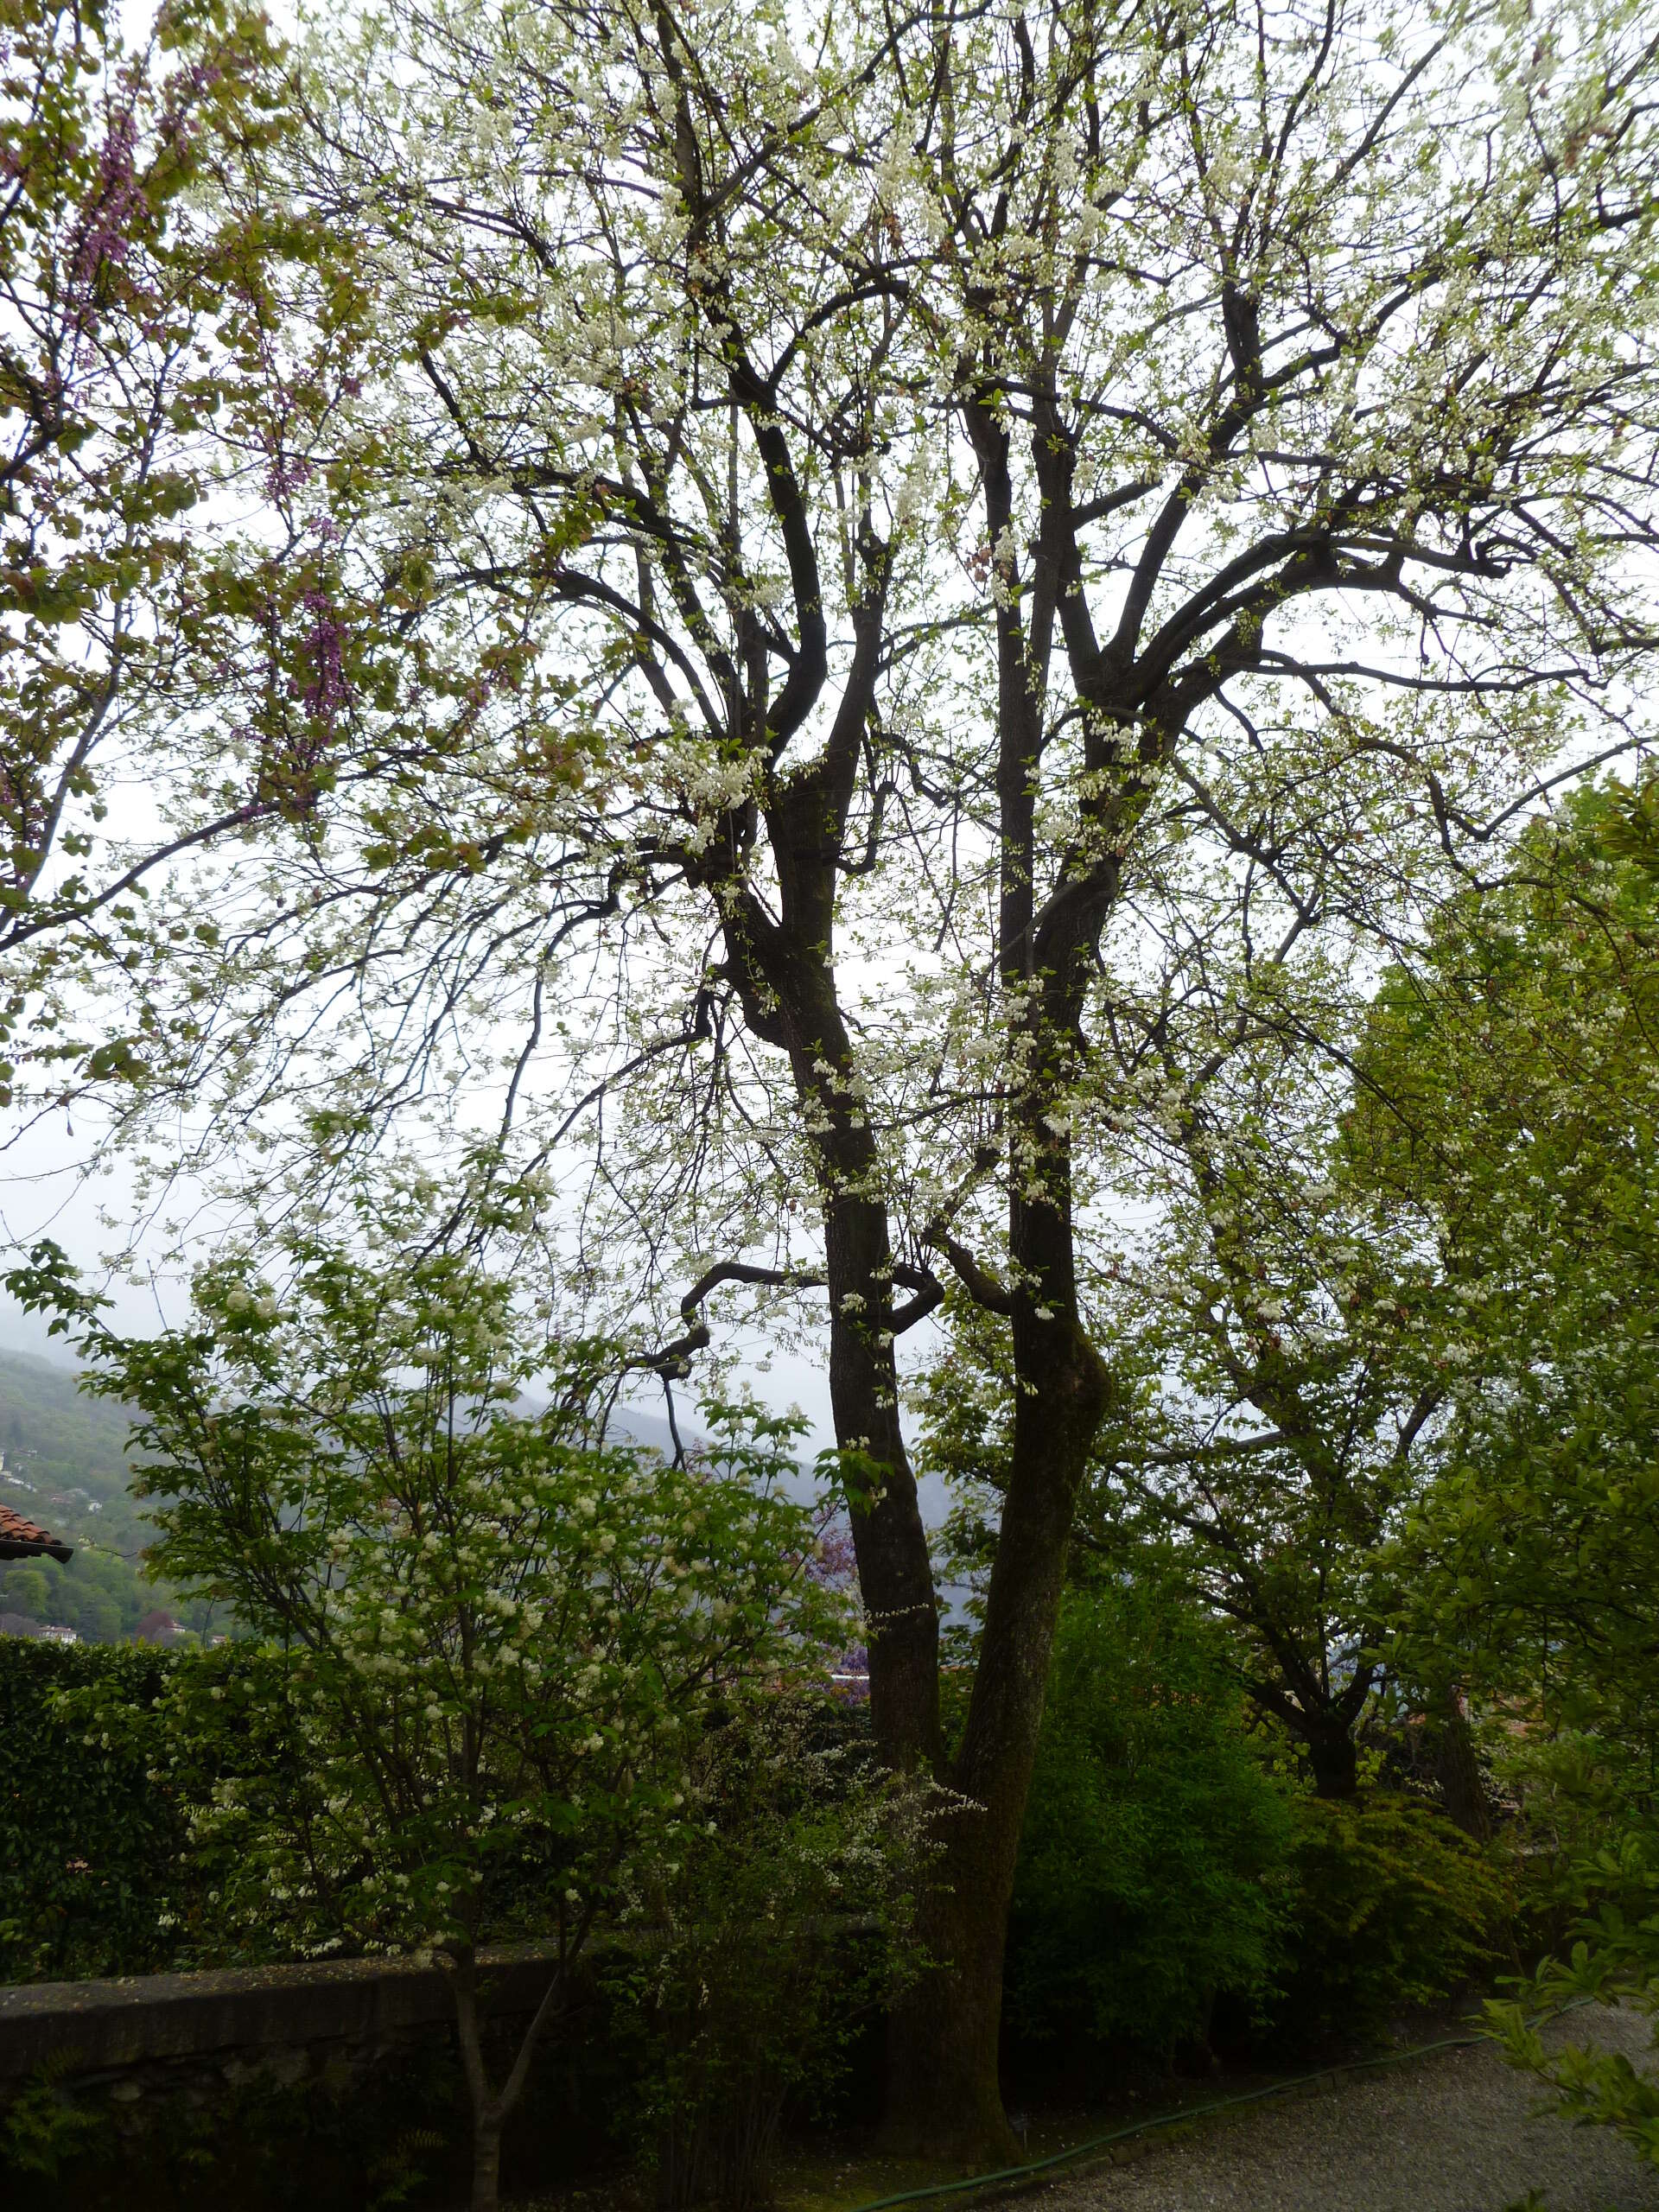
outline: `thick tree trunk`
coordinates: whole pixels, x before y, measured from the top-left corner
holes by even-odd
[[[1357,1749],[1351,1733],[1345,1728],[1311,1729],[1306,1740],[1307,1755],[1313,1775],[1316,1796],[1332,1800],[1352,1798],[1357,1794]]]
[[[1011,2158],[1018,2150],[1001,2103],[998,2064],[1006,1932],[1024,1816],[1037,1745],[1077,1491],[1110,1392],[1100,1357],[1074,1322],[1057,1315],[1041,1319],[1022,1304],[1014,1315],[1016,1357],[1032,1389],[1015,1402],[1014,1467],[989,1586],[979,1666],[963,1744],[950,1777],[960,1802],[943,1817],[944,1860],[924,1920],[930,1948],[944,1963],[922,1985],[895,2022],[889,2070],[889,2135],[896,2147],[977,2163]]]
[[[886,2142],[897,2155],[943,2157],[981,2167],[1014,2160],[1018,2146],[1004,2113],[998,2075],[1003,1966],[1012,1870],[998,1865],[987,1809],[976,1807],[953,1811],[942,1821],[944,1857],[934,1885],[923,1901],[920,1931],[931,1957],[941,1962],[906,1997],[890,2022]]]
[[[1493,1832],[1492,1811],[1471,1730],[1457,1689],[1447,1691],[1441,1711],[1429,1720],[1427,1733],[1432,1771],[1448,1816],[1461,1830],[1478,1843],[1489,1840]]]
[[[864,708],[852,683],[820,766],[776,785],[766,816],[779,881],[779,916],[722,879],[728,963],[753,1032],[786,1052],[814,1150],[823,1216],[830,1325],[830,1384],[837,1442],[846,1457],[860,1587],[869,1624],[872,1722],[881,1751],[896,1767],[924,1767],[953,1784],[965,1802],[944,1820],[942,1878],[925,1902],[924,1922],[941,1967],[893,2022],[888,2122],[898,2136],[969,2158],[1001,2155],[1012,2144],[1000,2101],[997,2066],[1004,1934],[1076,1494],[1105,1398],[1104,1370],[1076,1321],[1069,1143],[1047,1117],[1071,1060],[1066,1038],[1048,1052],[1021,1107],[1027,1139],[1041,1153],[1042,1201],[1012,1200],[1011,1256],[1022,1278],[1014,1313],[1016,1368],[1020,1376],[1013,1474],[966,1734],[954,1773],[944,1774],[939,1702],[938,1608],[926,1536],[900,1428],[893,1332],[893,1245],[878,1150],[859,1091],[855,1054],[836,996],[833,946],[839,850]],[[1020,708],[1023,732],[998,778],[1005,804],[1021,818],[1021,859],[1003,893],[1004,963],[1011,979],[1028,972],[1030,773],[1040,741],[1015,620],[1002,622],[1007,709]],[[875,683],[877,623],[860,645],[867,689]],[[1025,1168],[1010,1161],[1017,1193]]]

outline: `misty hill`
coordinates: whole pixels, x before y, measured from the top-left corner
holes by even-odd
[[[5,1454],[8,1471],[18,1472],[45,1492],[79,1491],[106,1506],[126,1495],[129,1472],[124,1447],[130,1419],[124,1408],[82,1393],[74,1371],[30,1355],[0,1351],[0,1451]]]
[[[140,1555],[149,1533],[131,1491],[125,1446],[131,1419],[125,1408],[82,1393],[73,1370],[30,1355],[0,1350],[0,1500],[74,1545],[74,1556],[67,1567],[49,1560],[0,1563],[0,1612],[69,1626],[87,1641],[113,1641],[129,1634],[167,1595],[143,1573]]]
[[[168,1605],[181,1620],[199,1629],[211,1625],[205,1607],[181,1605],[165,1585],[153,1582],[143,1573],[141,1554],[150,1532],[132,1492],[126,1444],[133,1420],[128,1408],[82,1392],[74,1370],[32,1355],[0,1348],[0,1499],[73,1545],[75,1554],[67,1567],[53,1560],[0,1562],[0,1613],[72,1627],[85,1641],[116,1641],[130,1635],[141,1618],[159,1605]],[[672,1447],[666,1420],[628,1407],[612,1418],[613,1438],[670,1454]],[[683,1421],[681,1433],[689,1447],[702,1440],[693,1425]]]

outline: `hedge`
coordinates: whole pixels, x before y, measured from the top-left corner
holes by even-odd
[[[185,1821],[173,1788],[149,1779],[144,1745],[105,1738],[89,1746],[63,1722],[55,1705],[59,1692],[96,1689],[143,1709],[160,1694],[169,1667],[185,1662],[163,1651],[133,1647],[71,1646],[0,1637],[0,1980],[15,1982],[159,1970],[176,1962],[178,1929],[161,1923],[168,1912],[181,1925]]]

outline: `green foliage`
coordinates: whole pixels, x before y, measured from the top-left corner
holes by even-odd
[[[158,1605],[170,1609],[184,1627],[203,1632],[227,1625],[223,1608],[187,1601],[171,1584],[151,1575],[141,1554],[155,1535],[133,1491],[128,1446],[133,1416],[128,1408],[85,1392],[75,1370],[31,1357],[0,1351],[0,1452],[5,1458],[0,1498],[73,1544],[74,1555],[67,1566],[51,1559],[0,1563],[0,1611],[70,1627],[83,1641],[113,1642],[130,1636],[140,1620]]]
[[[168,1653],[140,1647],[67,1647],[11,1638],[0,1640],[0,1980],[62,1979],[293,1958],[300,1938],[293,1916],[251,1895],[238,1847],[200,1821],[201,1810],[227,1795],[298,1820],[312,1789],[289,1672],[280,1653],[248,1643]],[[545,1898],[545,1866],[518,1878]]]
[[[1566,1732],[1518,1742],[1505,1777],[1520,1801],[1527,1883],[1522,1900],[1532,1931],[1548,1943],[1529,1974],[1512,1980],[1509,1997],[1487,2005],[1488,2022],[1509,2058],[1555,2090],[1566,2113],[1578,2120],[1614,2127],[1645,2162],[1659,2164],[1659,2090],[1621,2054],[1553,2037],[1547,2046],[1539,2030],[1548,2017],[1592,2001],[1623,2004],[1659,2019],[1659,1820],[1650,1767],[1619,1741]]]
[[[1398,2011],[1445,1996],[1492,1963],[1506,1925],[1510,1897],[1502,1866],[1423,1802],[1371,1789],[1344,1802],[1316,1797],[1258,1729],[1249,1729],[1227,1630],[1147,1557],[1140,1580],[1096,1583],[1066,1595],[1016,1880],[1007,1977],[1013,2024],[1042,2047],[1078,2036],[1132,2043],[1161,2057],[1205,2039],[1217,1999],[1265,2032],[1309,2041],[1374,2034]]]
[[[130,1477],[126,1448],[130,1421],[124,1408],[82,1392],[74,1370],[26,1354],[0,1352],[0,1450],[4,1453],[7,1472],[22,1475],[39,1493],[81,1488],[105,1508],[125,1498]]]
[[[1007,1982],[1014,2020],[1025,2034],[1048,2043],[1077,2035],[1126,2039],[1160,2056],[1206,2037],[1214,2000],[1224,1994],[1259,2012],[1268,1999],[1277,1946],[1279,1892],[1292,1842],[1291,1812],[1243,1730],[1243,1702],[1219,1626],[1184,1600],[1173,1582],[1099,1583],[1066,1595],[1016,1878]]]
[[[1283,1899],[1285,1953],[1277,2012],[1287,2032],[1313,2042],[1327,2034],[1363,2037],[1384,2029],[1392,2013],[1445,1997],[1495,1961],[1507,1916],[1508,1892],[1498,1865],[1440,1814],[1418,1801],[1376,1791],[1336,1802],[1298,1792],[1289,1884]]]
[[[1659,1001],[1654,989],[1659,883],[1640,861],[1608,849],[1611,832],[1630,822],[1607,792],[1588,791],[1564,819],[1530,832],[1504,884],[1452,903],[1438,918],[1421,958],[1391,975],[1376,1001],[1349,1141],[1357,1171],[1418,1208],[1449,1287],[1438,1353],[1452,1408],[1440,1474],[1406,1528],[1397,1561],[1396,1641],[1408,1667],[1448,1653],[1460,1680],[1544,1723],[1650,1746],[1659,1732]]]
[[[448,2148],[445,2134],[433,2128],[417,2126],[403,2130],[385,2152],[370,2163],[366,2177],[374,2190],[369,2201],[368,2212],[391,2212],[391,2208],[404,2204],[429,2182],[431,2165]]]
[[[1637,2070],[1626,2055],[1567,2042],[1546,2045],[1539,2031],[1541,2020],[1582,2002],[1623,2003],[1659,2018],[1659,1844],[1650,1822],[1640,1828],[1626,1827],[1578,1867],[1585,1908],[1565,1956],[1546,1955],[1509,1999],[1487,2005],[1489,2024],[1511,2063],[1535,2075],[1554,2091],[1563,2111],[1577,2121],[1611,2126],[1645,2163],[1659,2166],[1659,2087],[1649,2075]],[[1650,2040],[1659,2050],[1659,2024]]]
[[[196,1750],[216,1732],[273,1726],[290,1755],[248,1776],[221,1772],[193,1815],[195,1842],[223,1864],[225,1910],[251,1928],[318,1948],[475,1943],[527,1857],[543,1869],[537,1916],[584,1936],[633,1837],[677,1817],[686,1757],[702,1705],[834,1638],[840,1604],[804,1571],[815,1543],[810,1516],[783,1494],[794,1469],[790,1424],[718,1407],[707,1414],[715,1439],[696,1465],[680,1468],[583,1442],[582,1357],[544,1415],[521,1413],[521,1391],[561,1353],[474,1250],[417,1244],[432,1192],[357,1191],[359,1252],[338,1241],[328,1222],[290,1224],[281,1293],[232,1254],[198,1276],[194,1326],[135,1342],[114,1338],[49,1249],[12,1280],[21,1295],[69,1316],[103,1389],[139,1409],[143,1491],[157,1500],[158,1555],[175,1575],[236,1607],[264,1648],[219,1681],[187,1670],[170,1676],[163,1699],[171,1739]]]
[[[177,1955],[188,1824],[176,1792],[155,1773],[155,1741],[150,1731],[67,1726],[61,1705],[66,1696],[117,1707],[123,1718],[148,1713],[177,1662],[149,1649],[71,1648],[0,1638],[0,1979],[9,1981],[146,1971],[173,1964]]]
[[[0,1499],[73,1544],[75,1554],[67,1567],[54,1560],[0,1562],[0,1611],[69,1627],[84,1641],[113,1642],[130,1635],[147,1611],[175,1600],[149,1580],[138,1555],[149,1534],[131,1491],[125,1449],[130,1421],[124,1408],[86,1395],[73,1371],[25,1356],[0,1353]]]
[[[214,1680],[193,1671],[171,1676],[159,1702],[165,1732],[191,1757],[226,1731],[276,1739],[277,1755],[218,1775],[191,1804],[192,1840],[219,1872],[210,1898],[231,1923],[308,1950],[430,1948],[448,1967],[475,2132],[474,2207],[493,2212],[502,2126],[522,2095],[537,2037],[568,1999],[570,1970],[598,1923],[620,1910],[632,1866],[670,1855],[688,1827],[692,1751],[710,1713],[741,1707],[844,1641],[848,1608],[809,1569],[817,1548],[814,1515],[786,1496],[799,1424],[743,1408],[705,1406],[709,1440],[683,1465],[595,1445],[587,1409],[602,1376],[592,1347],[559,1343],[549,1306],[519,1288],[535,1195],[484,1179],[461,1205],[397,1170],[350,1185],[350,1206],[296,1206],[279,1236],[251,1251],[228,1248],[194,1279],[193,1325],[137,1341],[115,1336],[54,1247],[42,1246],[8,1285],[73,1333],[103,1391],[138,1408],[143,1493],[157,1499],[158,1556],[168,1571],[234,1608],[257,1640],[247,1664]],[[557,1930],[557,1961],[504,2084],[489,2086],[477,2003],[477,1946],[522,1910],[527,1927]],[[539,1416],[521,1409],[526,1386],[553,1370],[554,1397]],[[153,1732],[154,1713],[133,1713],[134,1739]]]
[[[65,1538],[74,1544],[73,1556],[67,1565],[50,1558],[0,1562],[0,1612],[20,1614],[26,1621],[69,1627],[82,1642],[111,1643],[130,1637],[144,1617],[157,1606],[171,1605],[169,1592],[149,1581],[140,1563],[102,1548],[99,1539]],[[16,1509],[46,1523],[55,1535],[65,1535],[65,1516],[51,1506],[7,1493]]]
[[[1504,1734],[1523,1721],[1505,1757],[1529,1840],[1522,1904],[1527,1927],[1553,1948],[1496,2023],[1511,2057],[1555,2086],[1573,2116],[1616,2126],[1647,2157],[1659,2142],[1659,2111],[1623,2058],[1570,2047],[1547,2054],[1534,2024],[1539,2010],[1616,1985],[1651,2004],[1659,1961],[1651,1930],[1652,1777],[1659,1739],[1659,888],[1651,785],[1584,791],[1558,818],[1529,830],[1503,884],[1452,902],[1438,918],[1420,957],[1391,974],[1376,1003],[1349,1139],[1357,1169],[1418,1206],[1459,1305],[1440,1346],[1455,1407],[1439,1475],[1402,1529],[1395,1558],[1394,1649],[1404,1670],[1460,1681]]]
[[[56,2181],[63,2164],[109,2145],[108,2118],[78,2103],[66,2087],[66,2077],[75,2069],[76,2054],[65,2050],[40,2068],[7,2108],[0,2132],[0,2165]]]
[[[640,2117],[656,2143],[658,2204],[682,2206],[709,2195],[738,2211],[768,2201],[769,2164],[786,2105],[822,2110],[842,2069],[849,2044],[898,1995],[918,1967],[913,1910],[925,1859],[926,1789],[883,1770],[867,1737],[823,1700],[778,1701],[707,1736],[693,1758],[690,1820],[665,1854],[641,1868],[637,1908],[650,1948],[610,1977],[613,1994],[643,2023],[647,2047]]]

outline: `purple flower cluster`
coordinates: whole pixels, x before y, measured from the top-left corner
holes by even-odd
[[[137,179],[135,156],[137,132],[134,104],[130,93],[112,114],[99,159],[96,182],[82,214],[79,238],[72,263],[71,281],[77,325],[84,327],[92,314],[94,289],[105,269],[124,265],[131,251],[130,228],[145,200]]]
[[[312,619],[302,642],[313,670],[311,682],[298,689],[298,696],[311,717],[327,734],[339,714],[350,705],[352,692],[344,662],[345,632],[328,594],[319,584],[312,583],[302,594],[302,603]]]

